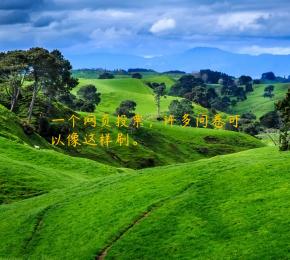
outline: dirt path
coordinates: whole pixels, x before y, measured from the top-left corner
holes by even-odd
[[[146,218],[155,210],[161,207],[168,201],[175,198],[175,197],[179,196],[185,192],[193,186],[193,183],[190,183],[190,184],[176,194],[172,196],[159,200],[158,202],[153,204],[149,206],[149,209],[145,212],[144,212],[135,220],[131,223],[117,236],[107,245],[103,248],[95,258],[97,260],[104,260],[109,251],[113,246],[116,242],[117,242],[129,231],[137,225]]]
[[[116,237],[113,241],[102,250],[99,255],[97,255],[95,259],[98,260],[104,260],[108,252],[115,243],[119,240],[131,229],[139,223],[150,214],[150,210],[149,212],[145,212],[141,215],[133,222],[124,230],[120,234],[120,235]]]

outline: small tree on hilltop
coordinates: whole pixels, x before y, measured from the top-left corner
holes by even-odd
[[[142,74],[138,73],[133,73],[132,76],[132,78],[141,79],[142,79]]]
[[[160,116],[160,105],[161,97],[164,96],[165,96],[166,87],[164,83],[160,83],[162,84],[157,84],[156,86],[156,83],[154,89],[153,87],[154,96],[157,107],[157,117],[159,120]]]
[[[274,86],[273,85],[269,85],[265,87],[264,91],[264,95],[262,96],[266,97],[270,97],[270,98],[274,96],[273,92],[274,90]]]
[[[108,72],[106,72],[102,73],[100,76],[99,74],[99,79],[111,79],[115,78],[114,75]]]
[[[126,101],[122,101],[117,109],[115,114],[120,116],[124,115],[128,118],[131,118],[135,116],[135,114],[134,112],[136,108],[137,103],[131,100],[124,100]]]
[[[280,137],[279,135],[280,150],[283,151],[290,150],[289,139],[289,135],[288,133],[290,129],[290,88],[287,93],[285,98],[277,103],[276,106],[276,108],[280,114],[282,122],[282,126],[280,128]]]

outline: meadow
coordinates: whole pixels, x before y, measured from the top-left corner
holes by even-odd
[[[137,104],[136,112],[144,115],[144,127],[131,134],[132,140],[138,142],[138,146],[122,147],[116,145],[109,148],[98,147],[69,150],[53,146],[37,134],[28,135],[23,131],[20,119],[0,104],[0,259],[190,259],[288,259],[290,250],[289,210],[290,188],[290,153],[280,151],[269,142],[240,132],[212,129],[175,126],[170,127],[156,120],[156,106],[152,90],[145,83],[149,81],[166,82],[167,92],[176,80],[166,75],[149,75],[140,80],[123,77],[102,80],[91,78],[80,78],[80,85],[72,91],[75,95],[81,86],[93,83],[101,94],[101,102],[94,113],[98,119],[98,124],[103,113],[109,113],[111,121],[116,120],[114,113],[120,102],[127,99],[134,100]],[[262,95],[265,86],[257,85],[246,101],[240,102],[233,112],[244,113],[251,109],[257,116],[272,110],[274,102],[284,95],[289,85],[276,83],[274,99],[265,99]],[[161,101],[161,113],[167,112],[169,103],[178,97],[168,96]],[[207,109],[193,103],[195,113],[208,113]],[[116,136],[118,130],[114,128],[107,131]]]

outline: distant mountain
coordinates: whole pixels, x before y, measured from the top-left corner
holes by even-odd
[[[91,54],[86,56],[76,55],[68,56],[75,68],[92,67],[101,67],[107,69],[117,69],[119,68],[126,69],[134,67],[152,69],[160,72],[174,70],[180,70],[188,72],[197,71],[201,69],[209,69],[224,72],[231,75],[238,76],[244,74],[250,75],[253,77],[260,77],[263,72],[273,71],[276,75],[283,76],[281,77],[290,75],[290,55],[278,55],[264,54],[255,56],[253,55],[232,53],[215,48],[198,47],[189,50],[183,53],[172,55],[149,58],[139,57],[139,56],[115,54]]]

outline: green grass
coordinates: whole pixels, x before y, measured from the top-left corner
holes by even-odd
[[[264,89],[268,84],[264,84],[254,85],[254,92],[248,93],[247,96],[247,100],[240,102],[238,102],[237,106],[232,108],[234,114],[235,113],[241,114],[246,112],[250,112],[254,113],[257,117],[258,118],[265,114],[266,113],[274,110],[275,108],[274,104],[279,100],[283,99],[284,98],[287,91],[290,86],[289,83],[280,83],[278,84],[273,84],[275,87],[274,92],[273,92],[275,96],[272,98],[265,98],[263,97]]]
[[[114,113],[116,109],[122,101],[127,100],[132,100],[137,103],[136,112],[137,112],[145,116],[146,115],[156,114],[157,110],[154,99],[153,92],[149,87],[144,84],[142,80],[127,78],[123,78],[119,79],[102,80],[84,79],[80,79],[80,86],[87,84],[94,84],[97,88],[97,89],[101,94],[101,103],[97,106],[97,111],[110,113]],[[166,111],[170,103],[173,98],[162,98],[161,103],[161,110],[162,112]],[[76,93],[79,87],[73,90],[73,93]]]
[[[270,147],[250,150],[230,155],[216,157],[195,162],[135,171],[113,171],[112,174],[100,173],[94,162],[85,164],[79,161],[77,169],[67,161],[60,167],[40,160],[35,163],[37,167],[51,167],[51,174],[55,169],[72,168],[66,175],[55,172],[61,186],[69,181],[73,183],[76,175],[84,180],[75,185],[71,184],[64,187],[47,186],[49,191],[42,195],[10,204],[0,206],[0,256],[39,259],[45,258],[54,259],[92,259],[108,245],[112,245],[106,259],[191,259],[198,258],[202,259],[249,258],[263,259],[268,258],[280,259],[289,257],[289,224],[290,174],[289,170],[290,154],[279,152],[275,149]],[[9,147],[13,142],[2,140]],[[23,170],[23,176],[29,175],[29,171]],[[131,226],[137,219],[141,220],[135,225]],[[10,160],[14,158],[13,152],[9,156]],[[47,161],[54,161],[52,157],[48,157]],[[144,218],[144,212],[150,212]],[[47,180],[52,177],[48,173]]]
[[[136,112],[147,118],[156,117],[157,113],[157,109],[152,89],[145,84],[143,80],[128,78],[122,78],[101,80],[95,79],[79,79],[80,83],[71,93],[76,94],[79,88],[84,85],[89,84],[93,84],[97,87],[97,91],[101,93],[101,103],[98,105],[96,110],[99,112],[113,114],[122,101],[127,100],[132,100],[137,103]],[[178,97],[166,96],[161,98],[161,113],[167,112],[170,102],[175,99],[179,99]],[[165,83],[170,87],[169,81],[171,82],[169,78],[165,76],[159,76],[157,77],[149,77],[149,79],[155,79],[155,81],[163,81],[167,80]],[[194,112],[199,113],[206,112],[206,109],[194,103]]]
[[[147,121],[143,121],[143,126],[132,132],[130,130],[114,128],[116,117],[110,117],[110,123],[112,127],[105,131],[110,133],[112,142],[109,148],[104,148],[99,145],[95,147],[90,147],[83,145],[76,149],[74,148],[69,151],[73,156],[81,156],[114,166],[121,167],[127,167],[136,169],[141,168],[166,165],[178,162],[187,162],[210,157],[221,154],[231,153],[252,148],[261,147],[262,143],[257,139],[247,135],[230,131],[209,129],[204,129],[165,125],[161,123]],[[121,147],[115,143],[117,136],[120,132],[129,134],[130,145]],[[83,134],[92,132],[96,133],[96,139],[97,143],[101,132],[103,131],[98,122],[96,130],[86,130]],[[135,140],[138,144],[137,146],[131,145]],[[101,118],[101,114],[97,114],[97,118]]]
[[[0,196],[0,203],[8,203],[48,192],[52,189],[64,188],[73,185],[79,184],[85,181],[112,173],[117,171],[116,169],[91,160],[76,158],[48,149],[44,149],[38,150],[29,146],[7,141],[8,139],[0,138]],[[93,167],[94,171],[90,172]]]
[[[2,116],[3,124],[0,128],[0,132],[4,137],[22,142],[32,146],[36,145],[43,149],[51,149],[77,157],[83,157],[113,166],[118,167],[125,167],[137,169],[142,168],[172,164],[178,162],[188,162],[204,158],[208,158],[216,155],[236,152],[247,149],[259,147],[263,144],[259,140],[244,134],[227,131],[207,129],[189,128],[184,128],[180,126],[166,126],[162,123],[143,120],[144,125],[136,131],[131,132],[125,129],[118,129],[115,125],[116,121],[116,117],[110,116],[110,122],[111,128],[107,129],[103,129],[100,122],[103,115],[102,113],[95,113],[98,120],[96,129],[91,127],[87,128],[82,127],[83,121],[76,123],[81,126],[73,131],[79,134],[79,141],[82,145],[76,148],[71,147],[67,147],[66,136],[62,135],[61,138],[66,146],[52,146],[42,138],[36,135],[27,136],[23,131],[18,118],[4,108],[0,106],[0,114],[2,110]],[[121,131],[124,134],[129,134],[130,146],[124,146],[120,147],[116,142],[117,136]],[[101,132],[110,133],[112,141],[109,148],[103,147],[99,144]],[[95,133],[95,140],[98,145],[94,147],[82,144],[86,135]],[[138,142],[137,146],[132,145],[133,141]],[[12,122],[9,118],[13,118]]]
[[[164,83],[165,83],[166,87],[166,88],[167,94],[168,92],[173,85],[174,85],[176,81],[171,77],[166,75],[161,75],[163,76],[158,75],[160,76],[148,76],[143,78],[143,82],[145,83],[149,82]]]
[[[149,121],[156,112],[152,90],[141,80],[126,78],[118,78],[110,80],[80,79],[80,86],[93,83],[102,94],[102,102],[95,113],[98,119],[97,129],[89,129],[100,135],[100,119],[104,112],[110,113],[111,125],[117,120],[112,114],[122,100],[131,99],[137,102],[137,112],[145,116],[144,126],[135,132],[130,133],[130,138],[138,142],[138,146],[122,147],[114,144],[108,149],[100,147],[85,147],[68,150],[61,150],[48,144],[40,137],[36,135],[27,136],[23,131],[18,118],[0,105],[0,259],[94,259],[107,248],[106,259],[288,259],[290,255],[289,201],[290,197],[290,152],[278,152],[277,147],[265,147],[260,140],[244,134],[221,130],[163,126],[161,122]],[[173,97],[162,100],[162,111],[166,112],[168,103]],[[108,130],[114,138],[119,130],[115,127]],[[203,108],[195,106],[195,112],[207,112]],[[85,133],[83,126],[79,135],[83,137]],[[35,149],[32,145],[39,145],[41,149]],[[268,144],[266,138],[262,136],[264,142]],[[252,101],[260,99],[257,95]],[[79,86],[72,91],[76,93]]]
[[[290,153],[280,153],[271,148],[263,148],[227,156],[223,156],[197,162],[182,166],[176,166],[165,169],[169,172],[175,171],[181,179],[186,174],[192,184],[188,188],[167,200],[153,211],[142,221],[123,236],[109,251],[107,259],[154,259],[157,255],[159,259],[278,259],[289,258],[289,249],[290,231],[289,226],[290,172],[289,164],[290,160]]]

